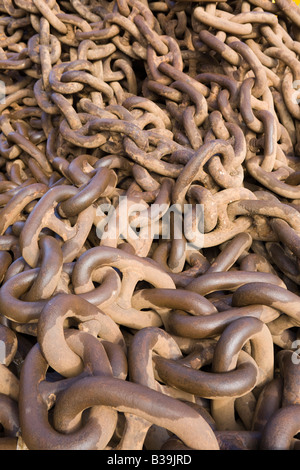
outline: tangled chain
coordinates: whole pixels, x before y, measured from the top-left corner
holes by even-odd
[[[202,0],[69,0],[0,0],[0,76],[3,94],[0,105],[0,424],[0,449],[103,449],[107,450],[246,449],[300,449],[300,356],[296,353],[300,343],[300,111],[297,87],[300,79],[300,9],[290,0]],[[203,206],[203,246],[188,249],[189,234],[176,237],[173,225],[167,238],[161,237],[163,211],[151,210],[160,205],[181,210],[191,204],[190,228],[198,224],[196,205]],[[106,223],[105,205],[114,209],[115,216],[144,233],[152,221],[158,222],[158,237],[125,237]],[[136,203],[143,207],[139,220],[133,213]],[[126,196],[129,209],[124,213],[120,201]],[[103,236],[99,238],[99,225],[103,224]]]

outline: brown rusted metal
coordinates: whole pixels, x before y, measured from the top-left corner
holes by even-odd
[[[300,8],[291,0],[206,1],[95,0],[1,0],[0,5],[0,309],[0,449],[201,450],[299,449],[300,237],[300,168],[298,155],[300,150],[300,33]]]

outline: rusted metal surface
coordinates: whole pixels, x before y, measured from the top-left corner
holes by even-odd
[[[300,448],[300,107],[300,9],[290,0],[207,1],[93,0],[0,0],[0,125],[0,449],[61,450],[291,450]],[[178,234],[178,219],[183,230]],[[198,231],[200,239],[192,237]]]

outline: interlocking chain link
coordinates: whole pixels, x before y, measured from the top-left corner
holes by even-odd
[[[299,449],[300,413],[300,346],[300,107],[300,10],[292,0],[199,0],[69,0],[0,0],[0,424],[0,449],[61,450],[160,450]]]

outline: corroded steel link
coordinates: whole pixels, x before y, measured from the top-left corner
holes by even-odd
[[[233,35],[240,36],[248,35],[252,33],[252,27],[251,23],[239,24],[221,17],[216,16],[206,12],[203,7],[198,7],[194,10],[193,14],[196,20],[208,26],[212,26],[212,27]]]
[[[202,41],[213,50],[219,53],[222,58],[227,62],[232,65],[237,66],[239,65],[241,60],[237,52],[236,52],[229,46],[225,42],[221,41],[218,37],[207,30],[204,29],[199,32],[199,37],[201,41]]]
[[[298,258],[300,257],[299,243],[300,241],[299,236],[293,228],[285,221],[282,219],[273,218],[270,222],[273,229],[276,233],[279,239],[285,246],[289,248],[294,255]]]
[[[241,271],[256,271],[269,273],[274,274],[276,274],[276,272],[272,265],[264,256],[255,253],[251,253],[247,255],[241,260],[240,267]]]
[[[191,250],[186,251],[185,246],[186,244],[184,240],[176,240],[178,243],[167,242],[159,244],[154,250],[151,258],[158,263],[165,271],[170,273],[170,275],[177,287],[184,287],[189,281],[189,277],[195,277],[199,274],[204,272],[209,268],[209,264],[205,257],[195,250],[194,252],[190,253]],[[176,252],[176,257],[172,257],[178,261],[172,267],[170,266],[172,259],[170,256],[172,252],[172,247]],[[188,262],[191,266],[191,267],[183,271],[184,265]]]
[[[263,388],[257,400],[253,417],[252,426],[251,426],[254,431],[262,431],[264,427],[274,413],[281,407],[282,391],[283,385],[281,377],[276,377],[266,384]]]
[[[229,396],[231,397],[239,396],[249,391],[255,386],[257,374],[257,367],[254,362],[246,358],[247,354],[244,352],[238,360],[238,365],[236,369],[226,373],[215,373],[192,369],[181,365],[175,361],[168,360],[158,356],[154,358],[156,368],[160,378],[166,383],[194,394],[210,398]],[[235,381],[239,380],[239,386],[233,389],[230,384],[236,375]]]
[[[27,302],[20,299],[21,296],[26,293],[34,281],[37,277],[39,272],[39,268],[38,268],[22,272],[14,276],[2,286],[0,293],[0,310],[3,315],[15,322],[24,323],[28,323],[36,320],[39,316],[45,304],[45,300],[39,300],[35,302]]]
[[[72,383],[79,378],[85,377],[87,375],[97,375],[112,376],[112,368],[102,342],[90,335],[89,333],[72,329],[66,329],[65,334],[66,342],[70,349],[79,356],[82,362],[82,370],[78,375],[73,378],[65,379],[49,383],[45,382],[40,384],[39,388],[41,393],[44,395],[44,399],[50,408],[55,402],[59,392],[65,389]],[[55,398],[51,395],[55,393]]]
[[[166,142],[162,139],[156,144],[157,149],[149,152],[147,152],[138,147],[133,140],[125,136],[123,141],[124,145],[125,153],[136,163],[147,169],[149,171],[168,177],[177,178],[183,168],[183,166],[179,164],[169,162],[162,159],[165,154],[169,154],[178,149],[178,145],[173,142]]]
[[[3,445],[2,440],[6,437],[11,437],[9,438],[17,437],[20,432],[19,415],[18,404],[11,398],[1,393],[0,396],[0,421],[4,431],[4,436],[0,438],[0,446]]]
[[[81,5],[81,2],[78,0],[71,0],[71,4],[75,11],[83,18],[91,22],[96,22],[100,20],[100,18],[98,15],[91,12],[89,7],[85,6],[86,5]]]
[[[128,362],[126,353],[121,345],[103,340],[101,340],[101,344],[102,344],[109,360],[112,371],[114,377],[125,380],[128,375]]]
[[[292,349],[294,341],[296,342],[297,336],[293,328],[298,326],[298,321],[294,318],[283,313],[280,317],[270,322],[268,326],[272,335],[274,344],[278,345],[280,348],[287,349]]]
[[[39,243],[41,254],[40,266],[38,275],[31,287],[24,297],[24,300],[29,301],[37,301],[41,299],[47,299],[51,297],[57,288],[61,275],[63,267],[63,254],[59,242],[54,237],[44,236],[40,239]]]
[[[179,47],[176,41],[172,38],[168,36],[162,36],[161,39],[166,45],[169,51],[166,55],[158,56],[154,48],[150,45],[148,46],[147,51],[147,62],[149,69],[151,79],[154,80],[163,85],[168,85],[174,80],[179,80],[186,75],[182,72],[183,68],[183,63],[182,58]],[[192,80],[192,84],[196,81]],[[202,88],[199,85],[198,88]]]
[[[173,328],[173,320],[174,314],[171,310],[178,309],[183,310],[193,315],[200,316],[208,316],[210,317],[217,312],[216,308],[208,300],[196,293],[188,293],[185,291],[177,288],[172,294],[169,289],[142,289],[135,293],[132,298],[132,305],[139,309],[146,308],[150,308],[158,313],[162,319],[166,329],[168,330]]]
[[[134,337],[128,352],[129,368],[130,377],[133,382],[141,384],[153,389],[169,395],[167,388],[158,383],[155,379],[154,376],[152,361],[152,352],[153,352],[169,359],[177,360],[182,357],[182,354],[179,347],[174,339],[161,329],[150,327],[139,331]]]
[[[3,350],[3,354],[1,357],[1,364],[8,367],[11,363],[16,354],[18,345],[18,341],[15,333],[9,328],[1,324],[0,329],[0,334],[1,342],[4,346]]]
[[[6,203],[5,207],[1,210],[0,215],[1,219],[0,226],[0,232],[2,236],[6,232],[7,228],[20,218],[23,211],[31,202],[42,197],[47,191],[47,186],[38,183],[36,184],[32,184],[22,189]]]
[[[246,161],[246,166],[251,176],[268,189],[272,189],[275,193],[281,196],[291,199],[297,199],[299,195],[299,187],[288,184],[284,181],[281,180],[282,176],[287,178],[291,175],[284,169],[284,176],[282,170],[276,170],[270,173],[263,170],[260,165],[263,159],[258,156],[254,156]]]
[[[206,274],[194,280],[187,286],[187,290],[196,292],[204,296],[218,290],[226,290],[235,291],[242,286],[254,283],[259,287],[259,283],[269,283],[272,285],[280,287],[282,291],[286,289],[284,282],[276,275],[270,273],[258,272],[229,271],[228,273],[224,272]]]
[[[3,280],[5,282],[15,275],[21,273],[19,272],[23,272],[26,267],[28,268],[29,267],[25,261],[22,257],[18,257],[20,258],[15,259],[7,269]]]
[[[75,271],[72,277],[72,282],[75,294],[79,295],[90,303],[103,308],[117,300],[121,290],[121,280],[119,275],[113,267],[105,266],[94,270],[91,275],[86,271],[80,269],[80,275],[77,276]],[[100,286],[91,288],[91,281],[101,285]]]
[[[103,306],[103,311],[113,319],[116,323],[132,327],[138,329],[148,326],[161,326],[161,318],[156,312],[146,311],[142,313],[132,306],[132,297],[135,287],[138,282],[143,280],[151,284],[155,287],[163,287],[169,289],[175,289],[175,286],[170,276],[157,265],[146,259],[127,253],[123,250],[107,247],[95,247],[79,258],[74,267],[73,273],[74,283],[81,286],[88,290],[92,290],[93,286],[92,281],[93,271],[102,266],[111,266],[121,271],[122,275],[122,280],[121,289],[118,298],[111,304]]]
[[[14,255],[15,259],[21,256],[18,237],[12,234],[9,234],[7,235],[0,236],[0,251],[11,251]]]
[[[89,130],[91,131],[95,130],[100,131],[106,131],[119,133],[123,133],[129,137],[135,142],[137,146],[143,150],[147,150],[149,144],[148,142],[147,135],[143,132],[135,125],[127,121],[118,120],[112,119],[100,119],[94,118],[89,121]]]
[[[4,251],[0,251],[0,261],[1,265],[0,276],[0,284],[3,281],[9,268],[13,261],[11,256],[8,252]]]
[[[59,20],[53,11],[53,6],[51,9],[44,0],[33,0],[33,3],[44,17],[48,20],[51,25],[52,26],[58,31],[63,34],[67,34],[67,29],[65,25]]]
[[[237,352],[241,350],[244,345],[249,339],[252,345],[251,351],[259,370],[255,387],[260,389],[267,383],[273,379],[274,367],[273,340],[270,332],[268,328],[262,321],[255,318],[241,318],[233,322],[226,328],[216,346],[212,363],[212,371],[219,373],[234,369],[237,355]],[[235,425],[234,408],[233,410],[234,401],[225,399],[225,403],[223,400],[213,400],[212,405],[212,414],[219,429],[234,429]],[[228,337],[234,337],[234,341],[230,341]]]
[[[291,405],[281,408],[275,412],[267,423],[263,431],[260,446],[260,450],[288,450],[292,449],[292,439],[299,431],[299,417],[300,409],[299,405]]]
[[[253,305],[248,307],[234,308],[212,314],[206,317],[200,316],[188,316],[182,311],[172,311],[169,317],[167,325],[170,332],[176,335],[188,338],[200,339],[220,334],[228,324],[239,318],[248,317],[252,317],[257,318],[266,323],[271,322],[279,317],[280,313],[276,309],[264,306],[265,305]]]
[[[8,134],[7,139],[12,142],[19,146],[22,150],[32,156],[35,161],[41,166],[48,175],[51,174],[52,170],[50,165],[45,156],[38,148],[38,147],[33,144],[22,135],[17,132],[12,132]]]
[[[4,364],[0,364],[0,374],[1,382],[0,393],[5,395],[9,397],[15,401],[16,402],[18,402],[19,396],[19,380],[15,374],[6,366]]]
[[[295,8],[295,4],[290,0],[279,0],[277,3],[278,8],[286,14],[290,20],[296,24],[298,26],[300,25],[299,14],[298,9]]]
[[[5,206],[8,201],[12,198],[20,191],[25,187],[29,186],[30,184],[35,183],[35,179],[31,178],[24,182],[20,182],[20,184],[15,183],[11,183],[7,181],[1,181],[1,185],[0,189],[1,193],[1,206]]]
[[[81,212],[90,206],[101,197],[105,197],[110,195],[114,189],[117,183],[117,175],[111,170],[100,168],[85,187],[81,187],[79,193],[72,197],[60,203],[58,210],[62,217],[67,218],[77,216]]]
[[[284,288],[266,283],[259,283],[253,282],[238,288],[236,292],[234,292],[232,300],[234,306],[239,306],[255,304],[267,305],[280,311],[290,317],[298,323],[299,323],[299,312],[298,308],[299,300],[299,296]]]
[[[230,47],[240,54],[247,63],[252,70],[255,76],[255,81],[252,90],[253,95],[257,98],[262,96],[266,90],[267,84],[267,78],[264,69],[254,53],[246,44],[240,41],[234,41],[229,43]]]
[[[160,384],[155,380],[152,362],[152,353],[158,354],[164,357],[176,359],[183,357],[179,347],[174,339],[162,330],[158,328],[149,328],[144,328],[135,335],[129,349],[128,354],[129,378],[135,383],[143,385],[167,395],[182,399],[194,401],[194,397],[178,390]],[[141,450],[147,432],[151,425],[147,420],[138,419],[133,415],[129,414],[127,417],[127,429],[130,421],[133,421],[131,430],[126,429],[126,434],[122,439],[122,445],[120,448],[140,448]],[[129,441],[136,439],[135,435],[137,432],[140,437],[140,441],[137,447],[137,443],[134,444]],[[131,440],[129,434],[132,434]]]
[[[167,211],[170,205],[171,200],[171,196],[173,185],[173,180],[167,178],[162,180],[159,191],[156,198],[153,202],[153,207],[150,206],[147,210],[141,211],[137,217],[137,221],[135,225],[134,221],[135,217],[131,216],[129,220],[131,226],[135,228],[136,224],[141,228],[150,223],[148,222],[154,222],[159,220]]]
[[[252,104],[251,99],[252,95],[251,93],[255,82],[254,78],[250,77],[244,80],[240,88],[240,109],[241,115],[248,128],[256,132],[263,132],[263,126],[259,119],[256,117],[252,108]]]
[[[104,134],[88,135],[89,131],[89,121],[91,118],[91,116],[86,114],[78,113],[77,115],[82,123],[82,127],[77,130],[73,130],[69,125],[66,119],[62,120],[60,124],[59,131],[64,139],[70,143],[79,147],[92,148],[100,147],[108,140]]]
[[[270,172],[273,170],[277,154],[277,132],[275,120],[271,112],[264,110],[260,110],[255,113],[258,118],[263,122],[264,128],[264,158],[262,162],[261,166],[264,171]]]
[[[226,246],[217,257],[206,272],[207,274],[215,272],[227,271],[234,265],[236,261],[244,251],[248,251],[252,243],[252,239],[250,235],[245,233],[241,233],[228,242]]]
[[[91,175],[94,170],[94,165],[98,160],[95,156],[87,154],[81,154],[69,163],[67,171],[68,177],[73,184],[77,186],[83,185],[89,182],[91,178]]]
[[[77,66],[74,70],[69,70],[72,63],[64,69],[60,78],[61,82],[53,84],[51,82],[51,75],[50,78],[50,84],[52,87],[52,89],[59,89],[63,86],[62,92],[66,92],[68,89],[68,85],[77,85],[83,84],[81,88],[84,88],[84,83],[92,87],[97,91],[107,95],[109,104],[113,104],[114,101],[113,92],[110,86],[106,83],[101,80],[97,77],[95,77],[91,74],[80,70],[75,69],[77,68],[91,68],[89,67],[83,67],[84,63],[81,67],[81,64],[79,60]],[[86,61],[88,65],[90,63]]]
[[[84,243],[94,220],[94,209],[91,205],[78,214],[77,223],[72,227],[65,223],[63,219],[59,220],[55,213],[55,208],[58,203],[67,199],[79,193],[78,188],[67,186],[58,186],[49,190],[41,199],[29,216],[22,231],[20,238],[20,242],[22,249],[22,255],[29,265],[35,266],[38,260],[39,253],[38,242],[39,235],[43,228],[47,227],[60,235],[64,241],[62,248],[64,258],[64,262],[72,261]]]
[[[133,251],[137,256],[144,257],[148,255],[152,242],[151,228],[150,224],[152,221],[150,217],[148,218],[149,213],[148,209],[150,209],[145,201],[138,202],[138,200],[135,194],[131,194],[130,187],[126,194],[126,208],[121,205],[118,206],[112,220],[110,220],[105,228],[105,238],[103,235],[100,245],[104,247],[104,246],[117,248],[124,238],[133,249]],[[136,237],[135,228],[139,228],[140,237]],[[140,211],[140,217],[136,215],[136,210]],[[158,209],[158,218],[160,215],[160,209]],[[146,222],[143,223],[143,218],[145,219],[146,214]],[[139,223],[139,218],[141,218],[141,223]],[[123,223],[125,219],[127,223]],[[117,221],[121,221],[120,225]],[[136,217],[138,218],[136,222]]]
[[[298,270],[297,262],[290,256],[286,253],[282,246],[277,243],[270,242],[266,244],[267,250],[274,265],[288,278],[292,280],[297,284],[299,283]]]
[[[25,403],[21,400],[20,406],[21,412],[21,425],[24,430],[24,439],[27,445],[31,449],[40,449],[45,447],[49,449],[70,448],[76,449],[81,448],[90,449],[94,448],[100,436],[98,432],[95,433],[95,425],[91,424],[87,424],[84,429],[75,431],[69,436],[65,434],[61,434],[49,425],[47,417],[47,405],[41,400],[39,400],[39,393],[35,383],[40,382],[44,379],[47,368],[47,364],[36,345],[29,354],[24,367],[24,372],[28,367],[28,374],[23,373],[21,385],[22,391],[21,397],[27,396],[30,397],[31,402],[35,404],[34,409],[35,416],[39,425],[38,433],[36,427],[33,433],[31,420],[25,412]],[[214,436],[209,427],[201,417],[190,409],[187,405],[182,405],[175,413],[177,402],[169,398],[166,403],[173,414],[178,414],[183,416],[187,421],[186,425],[203,427],[202,431],[208,440],[201,443],[200,448],[213,448],[218,449]],[[143,408],[143,394],[146,394],[154,404],[161,395],[154,392],[151,393],[147,388],[137,385],[129,384],[128,391],[124,396],[135,394],[137,402],[134,411],[128,402],[127,410],[147,419],[151,416],[151,411]],[[170,415],[155,420],[159,425],[163,425],[183,438],[187,444],[198,448],[199,444],[183,437],[179,429],[176,429],[175,420],[175,416],[170,420]],[[58,408],[55,426],[57,428],[69,428],[66,419],[66,410],[63,406],[63,414]],[[118,403],[118,396],[117,388],[126,382],[115,379],[116,386],[116,399]],[[119,409],[117,403],[112,403],[113,408]],[[192,417],[197,418],[194,425]],[[60,398],[56,406],[62,402]],[[167,400],[163,398],[163,406]],[[63,442],[61,444],[61,436],[63,436]],[[101,396],[101,403],[103,398],[105,402],[105,398]],[[73,409],[73,413],[78,413]],[[77,383],[81,384],[81,380]],[[114,401],[114,397],[110,398]],[[105,433],[107,438],[107,430]]]
[[[208,142],[201,147],[189,161],[185,166],[183,170],[178,177],[175,184],[173,194],[173,203],[182,205],[184,202],[185,195],[190,185],[200,177],[204,165],[216,154],[222,154],[224,158],[225,164],[230,164],[235,155],[232,146],[226,141],[217,139],[214,141]]]
[[[49,408],[53,407],[57,398],[61,392],[77,380],[83,377],[91,375],[108,376],[112,376],[112,369],[104,348],[101,342],[94,338],[91,338],[89,334],[84,332],[68,330],[66,333],[66,339],[68,344],[77,355],[82,358],[83,366],[83,370],[81,374],[73,378],[59,380],[54,382],[45,380],[39,383],[38,390],[40,395]],[[116,425],[117,416],[113,409],[107,409],[105,410],[101,407],[93,407],[89,413],[89,419],[97,421],[104,431],[98,439],[97,448],[101,449],[105,446],[107,437],[111,435]],[[80,423],[73,422],[67,431],[69,433],[76,430]]]
[[[1,428],[0,449],[188,450],[193,449],[299,449],[299,389],[300,181],[300,85],[300,8],[291,0],[208,1],[86,0],[1,0],[0,5],[0,416]]]
[[[228,213],[229,217],[234,217],[236,213],[236,215],[247,215],[250,213],[254,214],[268,217],[268,216],[277,218],[282,219],[288,223],[298,233],[300,229],[300,220],[298,211],[288,205],[281,203],[277,203],[273,201],[261,200],[247,200],[243,201],[241,200],[236,202],[229,204],[228,209]],[[259,237],[266,241],[274,239],[274,234],[271,232],[270,234],[266,231],[265,235],[262,230],[260,235],[259,231],[255,237],[255,230],[253,237],[259,239]]]
[[[283,380],[282,401],[282,407],[293,405],[297,405],[300,403],[299,390],[299,372],[297,366],[298,364],[293,361],[293,352],[288,350],[281,350],[276,357],[278,362],[281,374]]]
[[[295,91],[293,87],[293,75],[291,71],[287,70],[283,78],[282,83],[282,93],[286,107],[293,118],[298,119],[299,117],[299,108],[298,110],[297,102],[294,101],[291,96],[291,92],[295,94]]]
[[[152,192],[156,195],[159,191],[160,185],[156,180],[146,169],[141,166],[137,164],[133,164],[132,167],[132,173],[134,177],[136,182],[140,187],[146,191],[148,191]]]
[[[93,378],[87,378],[77,382],[62,394],[57,402],[54,420],[55,426],[62,429],[67,425],[68,421],[72,419],[83,409],[87,407],[99,404],[113,407],[114,409],[133,414],[169,430],[180,438],[193,449],[219,449],[216,439],[210,427],[206,422],[197,412],[187,405],[172,398],[143,386],[123,381],[116,379],[95,377]],[[78,397],[84,397],[80,391],[83,387],[86,389],[87,384],[90,393],[85,394],[85,398],[82,400]],[[110,396],[107,395],[101,386],[108,384],[110,391]],[[200,431],[203,439],[199,440],[192,437],[198,434]],[[179,420],[186,424],[182,427],[177,424]],[[187,436],[185,429],[194,429]],[[150,412],[148,402],[151,402],[152,411]],[[72,397],[71,402],[69,396],[70,392]],[[156,409],[153,413],[153,407]],[[73,398],[77,396],[77,400]]]
[[[146,98],[137,96],[132,96],[128,98],[121,104],[130,111],[134,109],[143,109],[154,114],[158,114],[164,123],[167,129],[171,129],[171,122],[169,116],[154,102]]]
[[[15,333],[7,326],[1,325],[0,331],[1,343],[2,347],[1,352],[0,377],[1,381],[0,385],[1,405],[1,424],[9,430],[9,429],[13,432],[13,428],[15,428],[15,423],[18,423],[18,410],[17,406],[19,394],[19,381],[14,371],[10,370],[14,365],[18,352],[18,339]],[[12,433],[13,434],[7,434],[13,436],[16,434]],[[19,425],[18,430],[19,432]]]
[[[236,82],[232,79],[226,76],[219,73],[212,73],[206,72],[208,73],[202,73],[196,76],[196,79],[201,82],[208,83],[212,82],[220,87],[224,87],[225,89],[229,91],[230,95],[228,99],[231,106],[236,107],[238,102],[238,88]],[[214,107],[213,100],[211,103],[211,98],[208,98],[209,104],[212,107]],[[218,104],[220,104],[217,97]],[[222,94],[222,91],[218,92]]]
[[[142,289],[133,294],[133,303],[136,305],[151,307],[158,307],[162,309],[173,309],[177,307],[194,315],[210,315],[217,312],[214,306],[202,296],[196,293],[191,293],[187,294],[186,290],[177,289],[173,292],[169,289],[155,288],[149,289]]]
[[[212,231],[216,227],[218,220],[218,210],[214,201],[214,197],[209,190],[201,186],[192,184],[187,192],[186,196],[188,201],[192,203],[194,202],[196,203],[203,204],[204,210],[207,214],[204,219],[204,232],[206,233]]]
[[[46,64],[44,63],[48,60],[52,64],[56,63],[59,59],[61,54],[61,45],[58,39],[53,35],[49,35],[49,39],[48,44],[40,44],[40,35],[35,35],[30,38],[28,45],[28,52],[31,60],[35,63],[41,64],[44,70],[42,71],[45,73]],[[43,81],[45,85],[46,78],[43,74]],[[39,53],[37,53],[37,49],[39,49]]]
[[[83,322],[93,320],[97,321],[98,335],[107,341],[115,342],[125,347],[124,339],[118,327],[110,317],[106,315],[94,305],[79,297],[68,294],[60,294],[53,299],[49,300],[42,312],[38,322],[38,340],[43,354],[52,367],[66,377],[70,377],[78,374],[81,367],[81,361],[78,357],[67,345],[64,336],[63,326],[64,322],[67,318],[73,318],[78,321]],[[60,365],[60,358],[63,354],[64,360],[63,365]],[[53,347],[55,340],[55,349]]]
[[[27,447],[32,450],[47,449],[68,449],[72,450],[87,449],[96,449],[100,438],[98,420],[91,420],[83,429],[77,430],[70,434],[64,434],[59,432],[50,425],[48,418],[48,404],[42,386],[45,380],[48,364],[45,360],[37,343],[30,351],[27,356],[22,369],[21,380],[21,389],[19,406],[20,412],[20,424],[23,431],[22,436]],[[116,413],[107,413],[107,409],[104,408],[104,422],[106,419],[107,428],[104,433],[108,442],[115,429],[116,421]],[[29,401],[33,407],[31,417],[26,413],[26,409]],[[36,422],[37,426],[32,429],[32,422]]]

